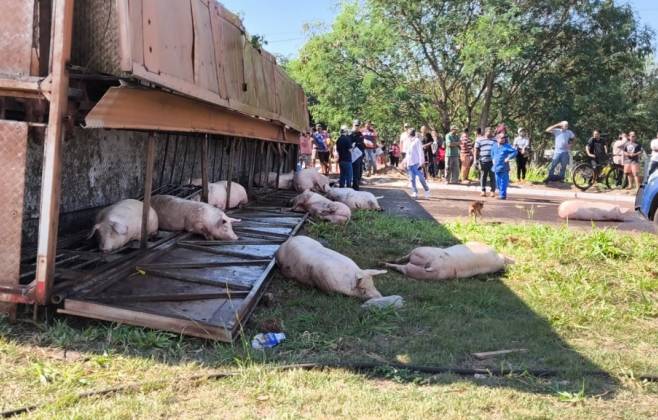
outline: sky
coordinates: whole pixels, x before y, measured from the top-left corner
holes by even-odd
[[[247,30],[251,35],[262,35],[268,43],[264,48],[269,52],[291,58],[296,56],[298,51],[305,41],[303,28],[305,23],[324,23],[328,28],[339,10],[339,0],[220,0],[229,10],[242,16]],[[650,26],[658,35],[658,0],[617,0],[618,3],[630,4],[638,14],[643,23]]]

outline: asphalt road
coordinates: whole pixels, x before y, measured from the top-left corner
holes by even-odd
[[[590,229],[594,226],[601,228],[607,227],[626,231],[657,232],[656,226],[638,215],[632,221],[622,222],[596,222],[569,220],[568,222],[558,217],[557,211],[561,202],[574,197],[564,196],[538,196],[536,191],[530,191],[516,190],[514,195],[510,195],[507,200],[499,200],[493,197],[482,198],[477,191],[467,190],[444,189],[440,187],[435,187],[429,200],[422,199],[414,200],[408,195],[408,188],[380,185],[367,188],[377,196],[383,196],[380,202],[384,210],[390,213],[409,217],[426,218],[432,217],[439,222],[457,219],[468,219],[468,210],[471,203],[477,200],[483,201],[484,205],[482,222],[524,223],[565,224],[572,228]],[[613,204],[632,209],[633,204],[627,200],[623,201],[609,200]],[[604,198],[596,201],[606,201]]]

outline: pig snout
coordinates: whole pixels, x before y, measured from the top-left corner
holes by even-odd
[[[233,219],[225,216],[221,219],[220,219],[216,227],[215,234],[213,235],[215,239],[226,240],[238,240],[239,238],[232,228],[232,223],[237,223],[241,221],[238,219]]]

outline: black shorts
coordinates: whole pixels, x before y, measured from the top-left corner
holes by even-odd
[[[317,151],[318,157],[321,163],[329,163],[330,153],[329,151]]]

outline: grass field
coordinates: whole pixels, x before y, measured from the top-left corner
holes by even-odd
[[[305,233],[350,256],[364,268],[378,268],[381,261],[399,257],[418,245],[442,246],[470,240],[484,241],[517,261],[506,273],[441,283],[417,282],[392,272],[375,279],[383,295],[400,294],[407,300],[400,311],[364,312],[355,299],[321,294],[275,275],[269,288],[276,298],[273,307],[260,307],[245,329],[245,337],[253,337],[261,323],[274,319],[282,324],[289,337],[281,346],[266,352],[254,351],[243,341],[228,345],[138,328],[71,319],[58,319],[48,327],[25,322],[12,325],[0,320],[0,410],[31,404],[48,403],[30,415],[38,418],[151,417],[360,417],[374,418],[481,417],[648,418],[658,416],[658,384],[636,379],[641,374],[658,375],[658,243],[656,235],[628,235],[609,230],[577,231],[548,226],[456,223],[445,225],[372,213],[358,213],[347,227],[313,224]],[[386,367],[367,374],[346,370],[274,370],[276,363],[360,361],[463,367],[563,370],[559,377],[538,378],[522,373],[502,377],[486,376],[427,375]],[[108,396],[76,399],[77,393],[137,382],[136,388]],[[470,353],[522,347],[529,351],[479,362]],[[234,376],[213,381],[189,377],[217,370],[236,371]],[[608,378],[585,375],[588,370],[604,370],[612,375]]]

